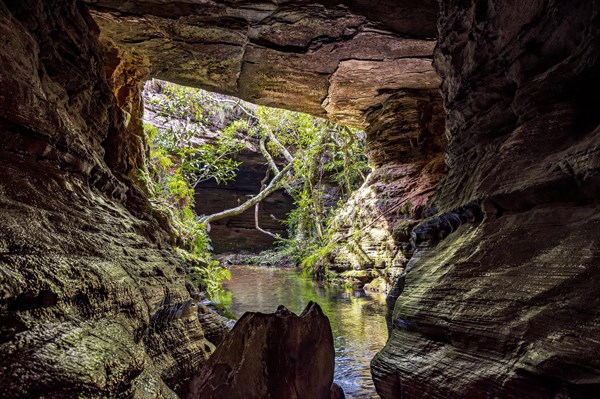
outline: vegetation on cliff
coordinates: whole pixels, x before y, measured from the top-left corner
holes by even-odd
[[[287,257],[293,262],[302,264],[311,272],[317,258],[321,258],[328,250],[328,237],[332,234],[331,221],[336,210],[362,182],[369,169],[363,151],[365,137],[364,133],[304,114],[254,105],[220,95],[159,81],[151,81],[152,91],[160,94],[145,98],[153,114],[146,117],[152,122],[145,125],[150,147],[148,162],[148,171],[142,172],[155,208],[168,216],[178,243],[177,251],[185,264],[193,281],[210,295],[218,290],[220,280],[228,276],[228,272],[210,257],[210,242],[207,232],[212,221],[239,214],[255,207],[256,229],[279,239],[275,257]],[[252,147],[261,152],[268,167],[260,193],[235,207],[210,215],[196,215],[193,211],[195,188],[200,182],[213,179],[221,185],[235,179],[239,163],[233,156],[244,147]],[[295,207],[286,220],[290,238],[284,238],[262,229],[257,221],[261,201],[271,193],[284,188],[293,198]],[[202,200],[201,191],[196,198]]]

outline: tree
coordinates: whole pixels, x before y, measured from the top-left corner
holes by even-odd
[[[259,147],[271,172],[274,177],[268,185],[268,174],[262,182],[260,192],[239,206],[210,215],[199,217],[200,221],[206,223],[241,214],[254,206],[255,226],[257,230],[276,238],[295,248],[295,252],[301,257],[319,247],[324,245],[332,216],[336,209],[364,180],[365,174],[369,169],[362,148],[365,138],[364,132],[339,126],[331,122],[304,114],[258,106],[254,111],[256,125],[249,133],[259,139]],[[296,206],[287,221],[291,238],[287,241],[259,227],[258,218],[260,202],[277,189],[285,189],[293,198]],[[331,190],[338,193],[337,201],[331,201]]]
[[[337,207],[361,184],[369,168],[362,150],[365,139],[364,132],[339,126],[326,120],[294,112],[252,105],[244,102],[190,88],[160,82],[156,84],[161,95],[147,99],[160,123],[149,130],[152,170],[154,201],[168,208],[182,220],[181,236],[188,236],[187,243],[193,242],[201,236],[208,243],[206,232],[211,222],[240,214],[254,207],[255,227],[285,244],[286,250],[295,253],[297,261],[313,253],[322,253],[329,234],[331,220]],[[259,193],[236,207],[208,215],[195,216],[193,212],[194,188],[203,181],[214,178],[220,184],[234,179],[240,164],[232,157],[250,141],[258,145],[269,171],[261,183],[261,189]],[[286,221],[290,238],[286,240],[260,227],[258,221],[261,202],[276,190],[285,189],[293,198],[295,207]],[[187,248],[200,248],[191,244]]]

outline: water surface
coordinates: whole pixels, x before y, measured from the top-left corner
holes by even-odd
[[[332,327],[336,355],[335,380],[344,390],[348,399],[368,399],[379,398],[373,386],[370,374],[369,364],[374,355],[385,345],[387,330],[384,317],[385,311],[385,298],[381,295],[368,295],[349,292],[338,288],[326,287],[303,277],[293,270],[271,267],[231,266],[232,279],[223,283],[226,291],[222,300],[238,318],[247,311],[270,313],[274,312],[279,304],[283,304],[294,313],[300,314],[310,300],[317,302],[329,319]]]

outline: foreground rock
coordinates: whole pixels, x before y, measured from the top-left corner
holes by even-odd
[[[314,399],[343,398],[343,393],[339,387],[333,386],[334,358],[333,336],[329,322],[317,303],[310,302],[299,317],[281,305],[275,314],[249,313],[244,314],[214,353],[198,376],[193,379],[188,399],[210,399],[214,398],[241,399],[299,399],[310,398]]]

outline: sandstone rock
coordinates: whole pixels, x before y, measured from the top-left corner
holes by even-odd
[[[190,1],[162,2],[158,5],[153,1],[119,2],[111,0],[87,0],[103,33],[131,51],[150,60],[154,77],[237,96],[255,103],[286,108],[331,118],[353,126],[366,126],[365,116],[370,108],[376,108],[392,94],[402,88],[437,88],[439,81],[430,63],[434,45],[436,2],[431,0],[417,2],[412,0],[378,2],[376,8],[367,0],[355,0],[343,3],[329,1],[319,3],[303,1],[268,3],[250,0],[232,2],[206,1],[199,4]]]
[[[118,48],[98,42],[99,32],[81,1],[23,1],[0,2],[0,165],[0,276],[0,397],[120,396],[167,397],[196,372],[212,348],[203,335],[179,268],[169,250],[169,238],[154,221],[141,190],[130,180],[144,148],[130,135],[136,123],[136,80],[147,73],[130,69],[130,61],[145,64],[150,75],[238,95],[253,101],[305,111],[369,129],[370,157],[376,167],[363,223],[374,237],[362,251],[384,255],[377,261],[356,263],[380,268],[388,257],[405,269],[390,295],[390,339],[371,367],[381,398],[524,397],[599,397],[599,250],[600,135],[596,96],[600,90],[598,1],[543,2],[441,1],[440,38],[435,57],[445,103],[448,171],[441,180],[444,112],[435,96],[435,81],[423,60],[431,56],[438,2],[409,0],[373,2],[354,0],[339,8],[335,2],[176,1],[87,1],[107,39],[113,39]],[[392,208],[407,199],[417,222],[430,217],[421,246],[414,252],[407,246],[406,211],[379,226],[377,205],[387,192]],[[476,201],[485,214],[454,226],[438,219]],[[364,98],[362,89],[376,95]]]
[[[147,201],[129,177],[144,147],[131,134],[124,111],[132,115],[129,127],[135,126],[141,73],[114,73],[117,69],[130,70],[124,54],[114,50],[105,64],[97,27],[82,3],[64,0],[49,2],[32,0],[0,3],[0,128],[0,318],[0,398],[61,397],[176,397],[172,389],[193,375],[212,349],[188,303],[190,297],[184,286],[184,276],[169,248],[169,238],[152,217]]]
[[[383,399],[488,397],[493,398],[590,398],[600,396],[600,346],[596,338],[600,319],[598,289],[600,282],[600,116],[591,106],[600,87],[599,65],[600,33],[598,1],[510,3],[495,1],[471,2],[450,1],[441,3],[440,40],[436,53],[436,66],[443,79],[442,90],[448,115],[446,126],[449,143],[445,158],[449,168],[432,198],[433,220],[416,229],[421,248],[417,250],[397,288],[398,299],[390,304],[392,331],[388,343],[371,364],[377,391]],[[459,221],[451,216],[473,201],[480,202],[484,220]]]
[[[334,382],[331,386],[330,393],[330,398],[333,399],[345,399],[345,394],[343,390],[340,386],[335,383]]]
[[[443,135],[444,125],[441,99],[435,91],[406,91],[392,95],[384,104],[382,109],[368,114],[367,144],[366,153],[370,163],[374,168],[360,189],[355,192],[333,222],[338,232],[330,238],[337,246],[328,259],[329,267],[339,273],[341,278],[352,278],[359,272],[362,285],[366,283],[365,289],[372,288],[378,290],[391,286],[412,255],[411,231],[424,217],[423,212],[445,168],[441,154],[445,143]],[[378,284],[367,284],[377,278]]]
[[[215,346],[219,345],[223,340],[226,335],[231,329],[235,320],[230,320],[218,314],[214,311],[203,305],[199,305],[198,308],[198,318],[203,330],[205,338]]]
[[[238,206],[252,196],[260,193],[260,182],[264,178],[267,168],[264,158],[260,153],[248,150],[244,150],[235,158],[242,162],[235,180],[224,185],[219,185],[212,181],[203,182],[197,187],[196,202],[196,214],[210,214]],[[239,215],[211,223],[210,235],[215,253],[256,253],[273,247],[274,238],[259,231],[255,228],[254,207]],[[279,190],[270,195],[260,204],[259,223],[261,228],[287,238],[287,228],[283,222],[293,207],[293,200],[285,191]]]
[[[281,399],[322,398],[335,398],[344,397],[339,387],[333,387],[334,353],[332,332],[327,318],[316,303],[310,302],[300,316],[295,315],[281,305],[275,314],[245,313],[214,353],[201,371],[193,380],[187,397],[207,399],[216,398],[240,399],[265,398]]]

